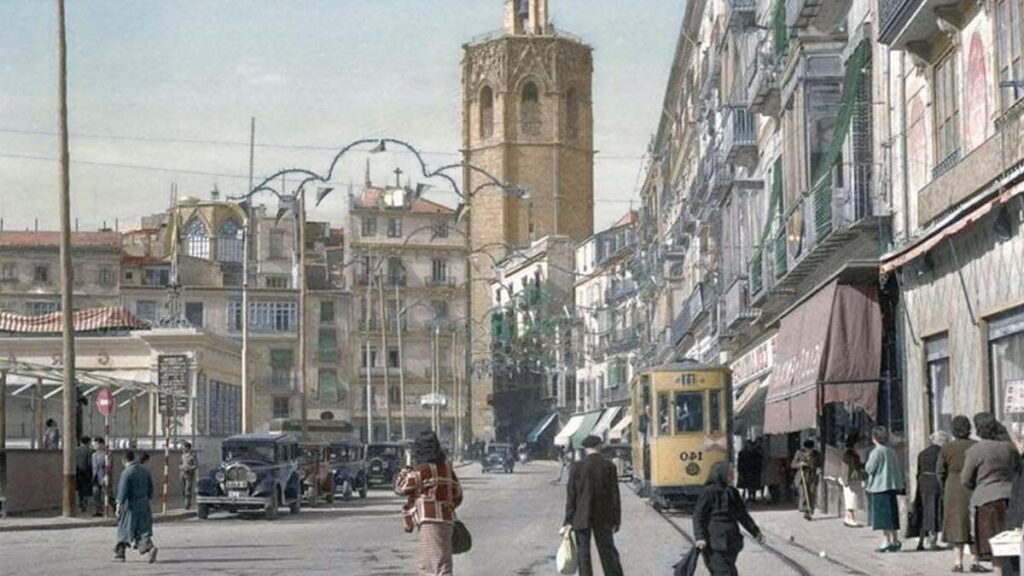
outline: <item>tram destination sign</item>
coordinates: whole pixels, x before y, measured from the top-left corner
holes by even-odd
[[[158,407],[161,415],[179,416],[189,413],[189,396],[190,366],[189,357],[185,355],[159,355],[158,360]]]

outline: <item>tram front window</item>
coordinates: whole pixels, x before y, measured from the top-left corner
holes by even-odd
[[[703,398],[703,393],[698,393],[689,392],[687,393],[676,393],[674,405],[675,409],[675,434],[698,432],[703,431],[704,427]]]

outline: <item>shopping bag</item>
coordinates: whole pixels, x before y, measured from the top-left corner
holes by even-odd
[[[700,552],[696,547],[692,547],[686,555],[673,567],[674,569],[673,576],[694,576],[696,572],[699,558],[700,556]]]
[[[571,530],[564,530],[561,543],[556,556],[556,566],[559,574],[564,575],[569,575],[576,574],[577,570],[577,554],[576,545]]]

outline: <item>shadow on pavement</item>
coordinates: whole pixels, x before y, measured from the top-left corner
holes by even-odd
[[[229,563],[246,564],[256,562],[278,562],[297,561],[301,558],[291,557],[257,558],[250,557],[240,558],[178,558],[166,559],[160,558],[155,565],[172,564],[225,564]]]

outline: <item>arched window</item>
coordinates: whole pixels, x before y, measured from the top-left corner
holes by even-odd
[[[541,131],[542,115],[539,100],[539,93],[537,85],[534,82],[530,81],[523,86],[520,107],[520,116],[521,132],[526,135],[539,135]]]
[[[480,120],[480,138],[488,138],[494,135],[494,106],[493,91],[489,86],[485,86],[480,93],[479,106]]]
[[[579,123],[579,107],[578,96],[575,88],[570,88],[567,92],[565,98],[565,109],[566,121],[565,126],[566,134],[566,138],[571,139],[577,139]]]
[[[210,239],[206,227],[200,218],[194,216],[188,223],[185,229],[185,254],[192,257],[206,259],[210,259]]]
[[[243,257],[244,244],[242,228],[238,221],[232,218],[223,223],[218,232],[217,245],[217,260],[220,262],[241,262]]]

